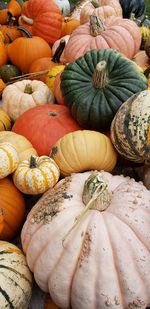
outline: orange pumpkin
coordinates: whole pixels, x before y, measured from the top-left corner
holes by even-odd
[[[73,30],[77,28],[80,24],[80,21],[74,18],[68,17],[64,17],[64,19],[62,25],[61,37],[63,37],[63,36],[71,34]]]
[[[0,66],[1,66],[7,63],[8,58],[7,55],[7,50],[6,50],[4,42],[1,40],[0,41]]]
[[[8,4],[8,15],[15,17],[19,16],[20,14],[21,16],[22,8],[22,4],[23,2],[15,0],[10,0]]]
[[[23,196],[21,193],[15,186],[10,178],[6,177],[6,178],[0,180],[0,194],[1,198],[0,209],[0,239],[3,240],[11,240],[16,234],[21,226],[22,223],[24,218],[25,212],[25,201]]]
[[[4,43],[10,43],[10,39],[12,39],[12,41],[16,39],[17,38],[22,36],[22,34],[20,30],[18,30],[17,26],[16,26],[12,24],[7,24],[5,25],[0,25],[0,31],[3,33],[4,37]]]
[[[8,56],[11,62],[15,65],[24,73],[28,73],[31,63],[39,58],[44,57],[50,57],[51,53],[51,49],[47,42],[43,39],[40,37],[36,36],[32,36],[27,30],[20,26],[19,29],[25,33],[26,37],[20,37],[16,39],[11,43],[9,44],[7,48]]]
[[[3,90],[6,86],[6,85],[2,79],[0,77],[0,93],[1,95]]]
[[[60,72],[55,78],[53,86],[53,89],[54,95],[56,99],[59,104],[63,105],[65,104],[63,99],[62,94],[60,87],[61,77],[62,72]]]
[[[0,24],[2,25],[7,24],[8,19],[8,15],[7,12],[8,14],[8,9],[7,8],[3,8],[5,9],[0,10]]]
[[[35,36],[39,36],[45,40],[50,44],[52,45],[56,40],[60,38],[62,26],[63,18],[62,14],[59,8],[55,3],[53,0],[31,0],[27,1],[23,8],[22,12],[21,17],[19,20],[19,25],[20,23],[29,30]]]
[[[144,50],[140,50],[133,58],[132,60],[143,70],[148,69],[150,66],[150,61]]]

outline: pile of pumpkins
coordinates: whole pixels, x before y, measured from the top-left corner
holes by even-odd
[[[11,0],[5,3],[0,2],[0,88],[1,96],[0,119],[0,254],[1,265],[0,282],[0,308],[28,309],[31,300],[34,279],[42,291],[49,293],[51,298],[45,308],[102,309],[109,307],[119,309],[149,308],[150,302],[150,114],[150,21],[145,14],[144,0],[84,0],[76,3],[66,0]],[[131,169],[139,171],[137,179],[123,172],[122,166],[127,170]],[[28,205],[30,198],[36,199],[32,208]],[[19,246],[14,242],[19,236]]]

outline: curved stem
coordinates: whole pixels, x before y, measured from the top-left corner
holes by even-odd
[[[32,36],[30,32],[22,26],[19,26],[17,29],[21,31],[25,34],[27,38],[32,38]]]
[[[96,8],[100,7],[98,0],[92,0],[91,2],[95,9]]]
[[[30,162],[30,163],[29,167],[32,168],[36,168],[37,167],[36,158],[35,156],[31,155]]]
[[[21,15],[21,19],[25,22],[30,25],[33,25],[33,19],[28,17],[24,15]]]
[[[55,52],[52,58],[52,61],[56,63],[59,63],[60,62],[60,58],[64,50],[66,43],[66,42],[63,38],[60,42],[60,43]]]
[[[95,70],[93,74],[92,81],[93,79],[93,86],[96,88],[100,89],[105,87],[108,83],[107,65],[106,61],[103,61],[99,62],[96,66]]]
[[[100,34],[101,34],[101,32],[105,31],[105,28],[103,23],[101,19],[96,16],[92,15],[90,17],[90,33],[92,36],[96,36]]]

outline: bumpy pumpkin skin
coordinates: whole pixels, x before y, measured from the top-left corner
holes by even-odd
[[[80,26],[76,29],[72,33],[66,46],[64,52],[64,57],[68,63],[72,62],[90,50],[95,49],[106,49],[111,48],[116,50],[124,54],[127,58],[132,59],[135,54],[139,51],[141,43],[141,36],[139,28],[134,21],[128,19],[124,19],[120,17],[112,16],[107,18],[102,22],[98,20],[91,20],[91,16],[90,19],[91,21]]]
[[[51,153],[52,157],[58,165],[60,169],[62,176],[67,176],[73,173],[82,172],[84,171],[97,169],[98,170],[112,171],[116,164],[117,160],[117,155],[113,148],[109,138],[105,135],[101,133],[95,131],[87,130],[79,130],[74,132],[66,134],[65,136],[59,139],[57,143],[53,147]]]
[[[1,308],[5,309],[10,308],[19,309],[27,309],[31,298],[32,290],[32,276],[27,265],[25,257],[22,251],[17,247],[11,243],[4,241],[0,241],[0,249],[1,263],[0,268],[1,296]]]
[[[109,49],[103,50],[93,50],[87,53],[82,57],[79,58],[74,62],[67,65],[61,75],[61,90],[65,104],[70,108],[72,115],[83,128],[97,130],[106,130],[108,129],[113,118],[118,109],[131,95],[147,88],[147,79],[134,62],[129,60],[116,51]],[[95,85],[93,77],[94,72],[97,72],[96,67],[98,63],[102,63],[106,60],[106,70],[104,69],[99,80],[98,84]]]
[[[114,145],[117,150],[121,155],[127,159],[138,163],[145,162],[150,162],[150,90],[146,90],[134,95],[125,102],[119,109],[112,122],[111,127],[111,138]]]
[[[150,217],[149,213],[150,203],[150,193],[143,184],[136,182],[128,177],[118,176],[113,176],[106,172],[102,172],[100,178],[108,182],[108,189],[107,193],[111,195],[110,202],[105,210],[101,211],[97,209],[89,209],[74,228],[72,228],[78,218],[85,209],[85,205],[82,200],[82,195],[84,184],[92,172],[87,172],[79,174],[73,174],[58,183],[53,190],[47,191],[32,209],[28,216],[21,234],[23,248],[26,255],[29,267],[34,272],[35,280],[44,291],[49,292],[54,302],[61,308],[89,309],[94,308],[106,308],[110,306],[115,309],[134,308],[135,303],[142,308],[146,308],[150,303],[150,278],[149,274],[150,256],[149,248],[150,238]],[[101,200],[97,205],[101,206],[103,204]],[[54,202],[54,196],[57,197]]]

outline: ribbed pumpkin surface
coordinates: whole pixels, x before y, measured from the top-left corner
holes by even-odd
[[[144,75],[140,71],[135,63],[131,61],[116,51],[110,49],[105,50],[93,50],[87,53],[82,57],[81,57],[74,62],[67,65],[61,75],[61,89],[64,101],[69,107],[73,116],[83,128],[96,130],[107,129],[120,106],[130,97],[134,94],[147,88],[147,80]],[[96,65],[102,61],[106,61],[106,74],[103,86],[95,87],[93,83],[93,74],[95,71]]]

